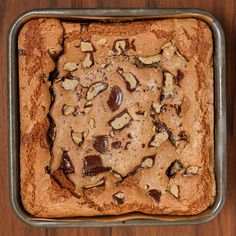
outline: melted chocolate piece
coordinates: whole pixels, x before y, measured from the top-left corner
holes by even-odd
[[[174,77],[174,82],[175,80],[176,85],[180,86],[180,82],[184,79],[184,73],[182,71],[178,70],[177,71],[177,75],[178,76]]]
[[[123,99],[123,95],[122,91],[119,86],[113,86],[111,90],[111,92],[108,99],[107,103],[111,111],[114,112],[119,109],[119,108],[121,104]]]
[[[117,149],[119,149],[121,146],[121,141],[115,141],[111,143],[112,148]]]
[[[56,126],[54,121],[50,115],[50,114],[47,115],[49,122],[49,128],[47,132],[47,142],[48,144],[50,149],[52,148],[54,139],[55,137],[56,132],[55,129]]]
[[[129,176],[134,176],[138,171],[141,167],[141,165],[139,165],[135,167],[123,178],[131,177]]]
[[[60,167],[60,168],[64,173],[66,175],[72,173],[74,173],[74,167],[72,163],[71,159],[70,159],[68,154],[67,151],[63,151],[62,157],[62,161]]]
[[[170,178],[175,176],[178,170],[179,171],[182,167],[183,169],[183,166],[181,162],[177,160],[176,160],[174,161],[173,161],[169,167],[168,167],[166,171],[166,175]]]
[[[183,140],[188,142],[189,141],[189,137],[188,136],[185,132],[186,131],[181,131],[178,135],[180,138],[180,140]]]
[[[102,161],[100,156],[96,155],[92,155],[84,157],[83,166],[83,175],[86,176],[94,176],[100,173],[104,172],[110,169],[108,168],[103,166]]]
[[[57,68],[54,69],[54,70],[49,73],[49,79],[47,79],[51,82],[52,82],[57,78],[59,71],[58,73]]]
[[[108,151],[108,139],[106,135],[101,135],[93,137],[93,146],[99,153],[104,154]]]
[[[152,189],[148,191],[148,195],[154,199],[155,201],[155,202],[159,203],[160,202],[161,192],[160,190]]]

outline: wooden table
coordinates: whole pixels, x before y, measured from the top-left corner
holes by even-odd
[[[146,235],[150,236],[157,235],[179,235],[183,236],[188,235],[208,235],[206,236],[228,235],[232,236],[236,235],[236,186],[235,182],[236,168],[236,105],[236,98],[236,68],[235,64],[236,56],[236,30],[236,13],[236,0],[183,0],[123,0],[76,0],[42,0],[38,1],[26,0],[0,0],[0,60],[1,64],[0,69],[0,141],[1,148],[0,163],[0,235],[20,235],[29,236],[44,235],[80,235],[84,236],[89,235],[99,235],[103,236],[110,235],[138,235],[136,236]],[[79,229],[75,228],[70,229],[62,228],[55,229],[33,228],[22,223],[15,215],[11,209],[9,201],[8,188],[8,174],[7,167],[8,163],[7,120],[7,53],[6,46],[7,32],[10,24],[19,14],[27,10],[35,8],[66,8],[64,7],[79,8],[169,8],[181,7],[190,8],[199,8],[213,13],[219,20],[222,24],[226,34],[227,58],[227,96],[228,102],[227,106],[228,110],[228,194],[225,206],[219,216],[210,222],[201,225],[185,226],[159,227],[136,227],[114,228],[83,228]]]

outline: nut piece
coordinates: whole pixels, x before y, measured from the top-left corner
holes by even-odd
[[[161,112],[161,109],[163,105],[162,104],[153,102],[152,107],[154,111],[158,114]]]
[[[149,155],[151,156],[147,156],[142,159],[141,166],[143,168],[151,168],[154,164],[155,159],[155,155]]]
[[[72,72],[70,71],[75,71],[77,68],[77,63],[73,62],[67,62],[66,64],[65,62],[63,69]]]
[[[171,187],[170,185],[169,192],[176,198],[180,197],[179,196],[179,189],[178,185],[172,185]]]
[[[109,121],[108,122],[109,125],[115,130],[121,130],[129,125],[132,120],[133,122],[133,119],[129,113],[127,109],[124,110],[120,113],[118,114]]]
[[[92,53],[86,53],[84,58],[82,62],[82,66],[85,68],[90,68],[94,63],[94,61]]]
[[[122,192],[118,192],[113,195],[113,200],[118,204],[123,204],[125,199],[124,193]]]
[[[130,46],[129,43],[128,39],[127,38],[125,39],[121,39],[115,40],[113,44],[113,48],[112,48],[115,53],[115,54],[119,55],[123,53],[128,50]]]
[[[71,130],[71,135],[72,139],[77,146],[81,146],[83,144],[84,140],[84,132],[81,133],[73,130]]]
[[[78,80],[74,79],[64,79],[64,81],[62,83],[62,87],[66,90],[70,91],[74,91],[78,85],[79,84]]]
[[[181,162],[177,160],[176,160],[174,161],[173,161],[169,167],[168,167],[166,171],[166,175],[169,177],[174,177],[176,175],[177,171],[178,171],[183,168],[183,166]]]
[[[92,118],[90,118],[89,123],[90,128],[93,128],[95,125],[95,120]]]
[[[153,200],[157,203],[161,202],[160,201],[161,194],[162,194],[160,190],[152,189],[151,188],[148,192],[148,195],[153,198]]]
[[[163,75],[163,84],[162,89],[161,100],[173,97],[174,81],[174,77],[171,73],[167,72],[164,72]]]
[[[115,136],[115,134],[113,130],[109,132],[109,134],[113,139]]]
[[[161,54],[156,54],[158,55],[143,57],[136,57],[135,60],[135,65],[138,67],[158,67],[159,63],[159,62],[161,59]]]
[[[112,168],[109,172],[119,181],[120,181],[124,178],[122,178],[121,174],[120,174],[114,170]]]
[[[162,46],[161,49],[162,50],[165,48],[171,47],[172,45],[172,43],[170,42],[168,42]]]
[[[80,45],[80,48],[82,52],[93,52],[95,50],[93,46],[90,42],[84,42],[82,41]]]
[[[129,72],[123,72],[125,71],[121,68],[118,68],[117,72],[121,75],[124,80],[126,84],[126,87],[129,92],[131,92],[135,91],[139,84],[139,82],[135,75],[133,73]]]
[[[119,108],[121,104],[123,99],[123,95],[122,91],[119,86],[116,86],[116,85],[112,87],[111,92],[108,99],[107,103],[111,111],[114,112],[119,109]]]
[[[97,45],[102,46],[103,46],[107,43],[107,39],[105,38],[101,38],[97,43]]]
[[[64,115],[68,115],[72,114],[75,110],[75,107],[73,106],[64,104],[62,108],[62,114]]]
[[[185,171],[184,175],[189,176],[196,175],[198,173],[199,169],[199,167],[195,166],[190,166],[186,169],[186,173]]]
[[[92,100],[97,96],[108,88],[108,84],[103,82],[97,82],[93,84],[89,87],[89,88],[87,92],[87,93],[86,97],[88,101],[91,101]]]
[[[157,133],[153,136],[149,143],[149,146],[156,147],[160,147],[161,144],[167,140],[169,136],[167,132],[166,131],[162,131],[164,132]]]
[[[102,179],[98,180],[98,181],[84,186],[85,189],[88,189],[100,186],[105,186],[105,178],[103,177]]]
[[[86,129],[83,134],[84,136],[85,139],[89,134],[89,130],[87,129]]]
[[[86,115],[88,113],[92,110],[92,106],[88,106],[90,107],[85,107],[83,110],[83,111]]]

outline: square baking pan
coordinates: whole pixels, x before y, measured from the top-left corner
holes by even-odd
[[[10,199],[13,210],[20,219],[26,223],[33,226],[58,227],[88,227],[146,225],[166,225],[197,224],[206,222],[216,217],[223,207],[226,196],[226,179],[227,173],[226,160],[227,156],[226,133],[226,92],[225,59],[225,42],[224,33],[220,24],[210,13],[201,10],[193,9],[43,9],[39,10],[32,10],[24,13],[15,20],[9,30],[8,41],[8,115],[9,121],[8,125],[9,135],[9,169]],[[18,71],[17,42],[19,31],[24,24],[31,19],[40,17],[56,18],[81,22],[88,22],[95,21],[108,22],[162,19],[177,18],[186,18],[191,17],[203,20],[208,24],[213,34],[214,46],[214,124],[214,130],[215,170],[217,194],[214,203],[205,211],[197,215],[189,216],[153,215],[147,215],[139,213],[132,213],[119,216],[76,217],[72,218],[48,219],[34,217],[26,212],[21,202],[20,191],[19,138],[20,136],[19,111]]]

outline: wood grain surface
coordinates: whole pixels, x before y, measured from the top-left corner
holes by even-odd
[[[46,235],[50,236],[57,235],[105,236],[109,235],[136,236],[146,235],[150,236],[159,235],[179,235],[184,236],[189,235],[193,236],[200,235],[214,236],[223,235],[235,236],[236,234],[236,171],[236,122],[236,82],[236,68],[235,64],[236,58],[236,0],[134,0],[76,0],[12,0],[0,0],[0,148],[1,152],[0,157],[0,235],[3,236],[19,235],[30,236]],[[27,10],[35,8],[178,8],[197,8],[209,11],[217,17],[221,23],[226,33],[227,59],[227,84],[228,132],[228,191],[226,204],[219,216],[210,222],[201,225],[183,226],[144,227],[102,228],[59,228],[55,229],[49,228],[36,228],[28,226],[21,222],[14,214],[10,206],[8,188],[8,144],[7,137],[8,135],[7,106],[7,32],[11,23],[18,15]]]

